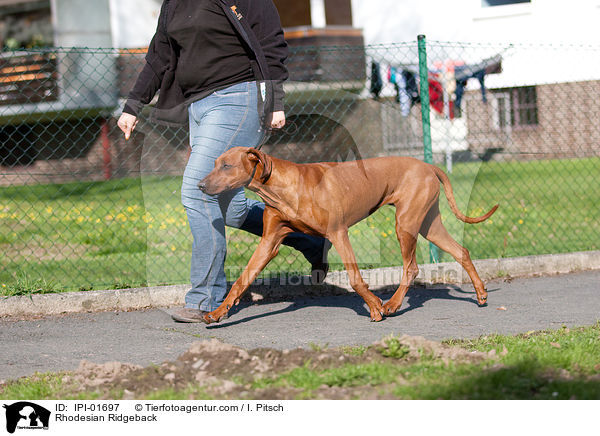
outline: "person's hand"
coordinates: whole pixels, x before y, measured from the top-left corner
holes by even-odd
[[[282,128],[285,124],[286,120],[284,111],[277,111],[272,114],[271,128],[278,129]]]
[[[128,140],[130,137],[132,132],[136,126],[138,122],[138,120],[136,116],[126,113],[122,113],[117,123],[118,127],[124,132],[125,139]]]

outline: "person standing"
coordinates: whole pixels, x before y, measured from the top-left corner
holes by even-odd
[[[185,298],[185,307],[174,311],[173,319],[180,322],[202,322],[204,314],[216,309],[224,299],[227,289],[224,265],[226,254],[225,225],[262,235],[262,218],[264,203],[246,198],[243,188],[215,196],[202,193],[196,185],[214,168],[214,162],[222,153],[235,146],[256,147],[264,141],[266,133],[270,128],[278,129],[285,125],[283,82],[289,75],[284,64],[288,51],[277,10],[271,0],[163,0],[157,28],[146,55],[146,63],[128,97],[118,124],[127,140],[136,126],[140,111],[159,92],[158,100],[150,118],[153,122],[175,126],[188,125],[191,151],[183,176],[181,195],[193,238],[191,269],[191,288]],[[298,249],[311,264],[313,283],[321,283],[328,271],[327,253],[332,244],[324,238],[293,232],[282,243]]]

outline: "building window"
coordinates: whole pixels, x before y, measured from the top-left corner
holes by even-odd
[[[482,6],[483,7],[490,7],[508,5],[524,3],[531,3],[531,0],[481,0]]]
[[[493,91],[497,104],[496,118],[496,124],[497,128],[502,129],[509,127],[518,127],[537,126],[539,121],[538,118],[537,93],[535,86],[500,89]]]

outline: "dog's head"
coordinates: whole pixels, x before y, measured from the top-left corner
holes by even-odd
[[[265,184],[268,180],[271,174],[272,168],[272,161],[270,157],[261,151],[252,148],[242,147],[235,147],[222,154],[215,162],[215,167],[204,179],[199,182],[198,186],[201,191],[207,194],[214,195],[227,191],[250,185],[254,181],[261,184]]]

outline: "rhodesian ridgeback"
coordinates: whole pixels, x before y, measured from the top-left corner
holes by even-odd
[[[445,173],[437,167],[409,157],[382,157],[346,162],[299,164],[275,158],[253,148],[235,147],[220,156],[215,163],[215,167],[198,185],[203,192],[213,195],[244,186],[258,194],[265,203],[263,235],[245,270],[232,287],[224,301],[216,310],[205,315],[205,323],[218,322],[226,315],[232,306],[238,304],[242,295],[268,263],[277,255],[280,244],[287,234],[297,231],[325,237],[333,244],[340,256],[348,273],[351,286],[364,300],[369,308],[372,321],[381,321],[383,316],[392,314],[398,310],[411,283],[418,274],[416,259],[417,238],[420,234],[456,259],[468,273],[474,286],[479,306],[486,305],[487,292],[471,260],[468,250],[457,243],[442,224],[439,208],[440,181],[443,186],[450,207],[456,217],[466,223],[479,223],[489,218],[497,210],[498,204],[485,214],[477,218],[467,217],[458,210],[450,181]],[[348,229],[384,205],[396,206],[395,229],[400,244],[403,261],[403,273],[400,285],[390,300],[385,304],[371,292],[360,274],[355,256],[348,237]]]

